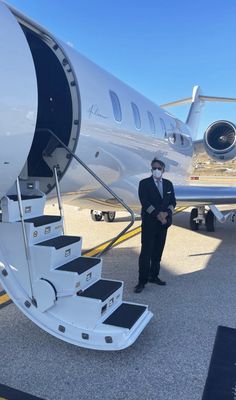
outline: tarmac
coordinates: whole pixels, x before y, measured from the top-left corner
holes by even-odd
[[[40,329],[29,320],[12,304],[0,309],[0,345],[1,363],[0,384],[4,384],[48,400],[93,400],[134,400],[138,399],[153,400],[201,400],[214,342],[217,326],[222,325],[236,328],[236,267],[235,224],[229,222],[225,224],[217,223],[215,232],[210,233],[202,226],[197,233],[189,230],[189,209],[174,216],[174,225],[169,229],[167,241],[163,257],[160,277],[167,281],[167,286],[163,287],[149,283],[141,294],[135,294],[133,290],[138,278],[138,259],[140,248],[140,234],[120,244],[103,255],[103,277],[124,280],[124,300],[148,305],[154,316],[135,343],[127,349],[116,352],[95,351],[77,347],[59,340]],[[114,223],[94,222],[90,219],[88,210],[79,210],[73,207],[65,207],[66,233],[83,236],[83,250],[87,250],[111,238],[129,223],[125,213],[119,213]],[[48,205],[48,212],[54,214],[55,207]],[[140,226],[140,220],[136,220],[135,226]]]

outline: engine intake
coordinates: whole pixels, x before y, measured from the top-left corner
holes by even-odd
[[[236,129],[235,125],[228,121],[218,121],[211,124],[207,129],[204,135],[204,141],[207,153],[213,158],[224,160],[230,160],[236,156]]]

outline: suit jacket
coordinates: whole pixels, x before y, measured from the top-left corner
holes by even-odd
[[[139,186],[139,197],[142,207],[141,214],[143,222],[150,222],[150,224],[157,223],[164,228],[168,228],[172,223],[172,212],[169,206],[173,206],[175,209],[176,202],[174,190],[173,185],[169,180],[162,178],[163,192],[163,197],[161,196],[152,176],[149,177],[140,181]],[[168,211],[167,224],[163,225],[161,223],[157,218],[157,214],[161,211]]]

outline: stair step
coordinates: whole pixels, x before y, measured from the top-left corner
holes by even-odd
[[[101,277],[102,259],[79,256],[78,255],[70,261],[62,265],[63,263],[57,264],[56,268],[44,273],[44,277],[52,282],[56,288],[60,296],[67,295],[75,295],[80,290],[81,292],[99,280]]]
[[[131,329],[144,312],[146,311],[147,307],[145,306],[126,303],[122,303],[103,323],[104,324]]]
[[[26,222],[35,224],[34,225],[34,227],[38,227],[41,226],[46,225],[60,221],[61,221],[61,217],[59,216],[47,215],[43,215],[38,217],[27,219],[24,221]]]
[[[38,199],[42,198],[42,196],[32,195],[33,196],[25,195],[21,195],[21,200],[27,200]],[[17,201],[18,201],[18,196],[16,195],[9,195],[7,196],[10,200]]]
[[[94,284],[92,285],[81,293],[78,294],[78,296],[88,297],[90,298],[99,299],[103,301],[104,301],[122,286],[122,282],[107,280],[103,280],[101,279]]]
[[[61,235],[61,236],[38,243],[37,242],[36,246],[44,246],[53,247],[57,250],[70,245],[74,243],[78,242],[82,239],[81,238],[77,236],[73,236]]]
[[[37,274],[42,273],[47,273],[47,271],[52,270],[61,266],[81,256],[82,238],[78,236],[69,236],[60,234],[56,236],[57,226],[56,226],[54,232],[52,229],[52,234],[55,233],[54,237],[49,238],[46,240],[42,238],[41,241],[36,241],[31,248],[32,254],[32,260],[35,264],[35,269],[37,272]],[[61,223],[54,223],[60,228]],[[62,274],[62,272],[57,271],[58,273]],[[42,229],[41,227],[36,229]],[[47,225],[45,229],[46,231]],[[27,225],[30,226],[30,224]]]
[[[83,256],[81,256],[55,269],[55,270],[60,271],[64,271],[75,272],[79,274],[79,275],[85,272],[90,269],[96,265],[101,262],[101,260],[97,258],[81,257]]]
[[[34,218],[43,215],[44,205],[45,207],[46,196],[42,192],[30,194],[23,194],[21,195],[24,218]],[[1,200],[2,216],[2,222],[15,222],[21,220],[19,207],[18,202],[18,196],[15,194],[9,194],[8,196],[4,196]]]

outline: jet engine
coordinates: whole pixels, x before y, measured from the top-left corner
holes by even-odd
[[[209,126],[205,132],[204,137],[204,142],[206,150],[209,156],[214,159],[223,160],[229,160],[233,159],[236,155],[236,126],[232,123],[228,121],[221,120],[213,123]]]

